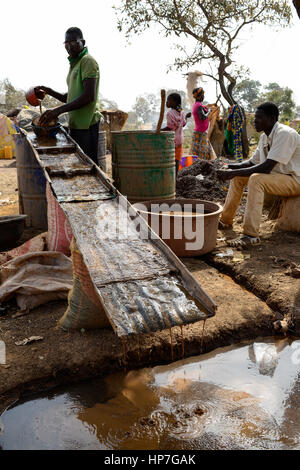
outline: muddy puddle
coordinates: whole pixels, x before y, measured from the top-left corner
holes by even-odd
[[[243,342],[237,346],[219,349],[207,354],[162,366],[121,373],[58,390],[19,404],[3,413],[0,420],[0,446],[4,449],[105,449],[148,450],[185,449],[296,449],[300,447],[300,340],[267,338],[250,342]]]

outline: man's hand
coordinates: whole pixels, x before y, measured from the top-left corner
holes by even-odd
[[[53,122],[57,123],[57,119],[60,114],[59,108],[55,108],[46,111],[42,114],[39,120],[39,125],[43,127],[47,127],[49,124],[54,125]]]
[[[223,181],[229,180],[235,177],[236,176],[234,170],[218,170],[217,173],[217,178]]]
[[[192,117],[190,116],[192,115],[190,111],[189,113],[187,113],[185,117],[186,119]]]
[[[48,88],[43,86],[38,86],[34,87],[34,92],[37,98],[41,100],[43,100],[45,96],[48,92]]]

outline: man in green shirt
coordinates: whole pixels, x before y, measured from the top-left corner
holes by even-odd
[[[68,112],[69,116],[69,125],[71,137],[75,140],[85,153],[97,164],[98,142],[98,137],[101,114],[97,108],[97,101],[99,86],[99,68],[97,62],[88,52],[81,30],[73,26],[66,31],[64,45],[69,55],[70,69],[67,77],[68,93],[62,94],[44,86],[35,87],[35,92],[38,97],[42,98],[47,94],[66,104],[47,111],[41,116],[40,124],[45,127],[51,121],[57,119],[59,115]]]

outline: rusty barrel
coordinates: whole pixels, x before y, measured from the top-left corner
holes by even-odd
[[[153,131],[111,131],[112,151],[112,174],[115,187],[131,202],[143,201],[149,199],[153,200],[174,198],[176,191],[175,148],[173,132],[167,132],[157,133]]]
[[[100,130],[98,136],[98,156],[97,154],[98,165],[105,173],[106,171],[106,131]]]
[[[16,147],[16,160],[18,183],[19,207],[19,213],[28,215],[27,216],[25,223],[27,227],[40,228],[47,228],[47,211],[46,188],[46,180],[43,171],[35,157],[33,150],[26,138],[19,134],[14,136],[14,139]]]

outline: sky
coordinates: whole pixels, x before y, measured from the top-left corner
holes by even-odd
[[[111,5],[118,5],[119,0],[53,0],[47,3],[34,0],[16,0],[12,3],[3,1],[1,16],[7,20],[1,22],[2,42],[0,80],[8,78],[15,87],[26,90],[32,86],[44,85],[63,93],[67,92],[66,79],[68,71],[67,54],[63,44],[65,31],[72,25],[82,28],[90,54],[99,62],[101,76],[100,93],[107,99],[115,101],[123,111],[130,111],[137,96],[147,93],[158,93],[161,88],[186,90],[186,79],[184,72],[196,70],[204,71],[204,63],[191,69],[180,72],[173,70],[167,74],[168,65],[172,64],[176,55],[173,45],[174,41],[159,34],[158,28],[153,28],[142,35],[131,37],[131,44],[127,43],[124,33],[119,32],[117,28],[117,16]],[[300,74],[299,51],[300,21],[293,9],[293,24],[277,32],[269,28],[258,26],[241,34],[241,47],[234,57],[238,63],[250,68],[250,77],[264,84],[274,82],[290,87],[294,92],[294,100],[300,106]],[[209,79],[200,85],[206,89],[206,100],[214,103],[216,96],[214,81]],[[188,48],[190,43],[186,40],[181,43]]]

